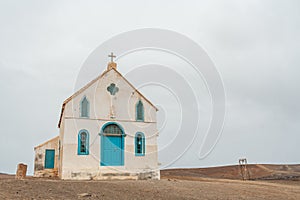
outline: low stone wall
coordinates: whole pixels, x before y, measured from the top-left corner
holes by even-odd
[[[35,171],[34,176],[35,177],[49,177],[47,178],[52,177],[58,177],[58,173],[57,169],[42,169],[44,170]]]

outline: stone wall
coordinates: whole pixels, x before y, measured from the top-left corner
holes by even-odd
[[[24,179],[26,177],[27,169],[27,165],[22,163],[20,163],[19,165],[18,163],[16,175],[16,179]]]

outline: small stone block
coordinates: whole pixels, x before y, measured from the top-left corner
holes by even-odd
[[[16,178],[17,179],[24,179],[26,177],[27,169],[27,165],[22,163],[19,163],[17,167]]]

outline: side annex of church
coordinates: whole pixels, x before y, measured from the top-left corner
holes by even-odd
[[[57,176],[62,179],[93,180],[120,179],[160,179],[160,174],[158,160],[158,151],[157,140],[158,134],[156,116],[157,108],[117,71],[117,65],[112,60],[108,65],[107,69],[100,75],[63,102],[59,123],[59,135],[56,137],[34,148],[35,152],[35,157],[34,176],[41,177]]]

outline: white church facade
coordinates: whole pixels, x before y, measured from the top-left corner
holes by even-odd
[[[158,153],[157,140],[158,134],[156,118],[157,108],[118,72],[116,63],[112,61],[108,65],[107,69],[99,76],[63,102],[59,123],[59,135],[52,139],[34,148],[35,150],[35,159],[34,176],[57,176],[63,179],[93,180],[112,179],[160,179],[160,173],[158,163]]]

